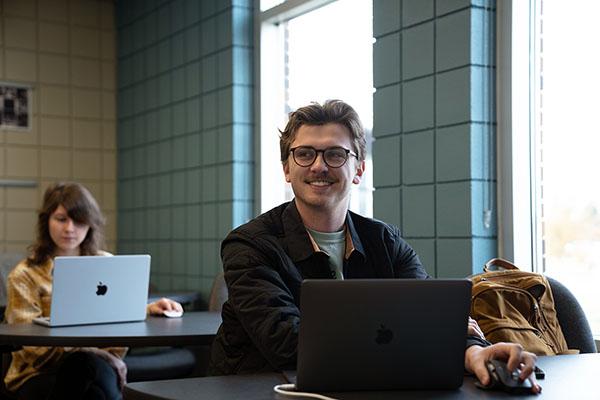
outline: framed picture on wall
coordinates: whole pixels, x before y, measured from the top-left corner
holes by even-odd
[[[5,129],[26,130],[30,129],[31,87],[12,83],[0,82],[0,129],[5,130]]]

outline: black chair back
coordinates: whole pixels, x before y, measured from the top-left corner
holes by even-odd
[[[568,345],[569,349],[579,349],[580,353],[594,353],[598,351],[595,342],[589,323],[585,314],[578,301],[568,288],[555,279],[547,276],[549,282],[552,289],[558,320]]]

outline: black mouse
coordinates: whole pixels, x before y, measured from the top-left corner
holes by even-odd
[[[482,389],[502,390],[514,394],[532,394],[532,383],[527,379],[523,381],[518,380],[521,372],[518,368],[514,372],[509,371],[505,362],[498,360],[490,360],[485,363],[490,377],[490,383],[487,385],[483,385],[479,382],[476,383],[476,386]]]

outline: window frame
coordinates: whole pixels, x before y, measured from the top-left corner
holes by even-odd
[[[536,61],[537,44],[535,38],[531,33],[531,26],[538,23],[534,12],[535,0],[521,1],[506,0],[497,3],[497,89],[498,191],[498,253],[500,257],[512,260],[522,269],[543,272],[542,253],[537,250],[541,248],[541,207],[536,180],[539,176],[539,171],[534,168],[539,157],[539,148],[537,147],[538,99],[531,96],[538,81]],[[528,171],[525,173],[517,173],[517,171]]]
[[[255,174],[255,215],[262,213],[263,193],[269,193],[277,199],[270,203],[279,204],[285,200],[285,193],[271,190],[267,191],[263,177],[263,167],[270,168],[274,166],[264,166],[261,155],[270,152],[279,152],[278,141],[263,141],[264,130],[276,132],[276,127],[285,125],[285,114],[281,112],[278,105],[285,104],[285,89],[283,85],[274,83],[284,81],[284,57],[272,57],[272,53],[262,52],[263,48],[273,49],[283,54],[285,45],[282,32],[282,23],[327,5],[338,0],[287,0],[280,4],[261,12],[260,0],[254,0],[255,10],[255,33],[254,37],[255,59],[254,65],[255,69],[255,120],[256,132],[254,144]],[[262,93],[269,93],[268,97]]]
[[[544,273],[542,249],[540,193],[535,180],[540,178],[540,170],[532,170],[540,156],[540,149],[536,147],[539,121],[539,99],[531,97],[540,81],[536,64],[539,43],[531,33],[531,24],[539,24],[534,8],[536,4],[535,0],[507,0],[497,2],[497,116],[498,166],[498,256],[511,260],[522,269]],[[600,350],[600,335],[594,334],[596,345]],[[528,171],[529,173],[519,175],[514,171]],[[524,37],[528,37],[528,41],[520,40]]]

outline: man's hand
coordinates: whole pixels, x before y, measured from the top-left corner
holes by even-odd
[[[147,305],[147,314],[157,315],[161,315],[165,311],[176,311],[183,312],[183,307],[179,303],[167,298],[162,298]]]
[[[537,382],[533,373],[537,356],[534,354],[523,350],[522,345],[511,343],[497,343],[488,347],[483,347],[475,345],[468,348],[465,353],[465,369],[470,372],[474,373],[481,384],[486,385],[490,384],[490,378],[485,364],[487,360],[496,359],[507,361],[507,367],[511,372],[520,367],[521,371],[519,378],[522,380],[529,379],[532,385],[532,392],[537,394],[541,392],[542,388]]]
[[[468,323],[468,335],[473,336],[477,336],[481,338],[481,339],[485,339],[485,337],[481,329],[476,321],[470,317],[469,316]]]

